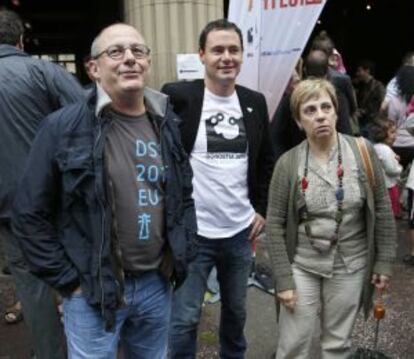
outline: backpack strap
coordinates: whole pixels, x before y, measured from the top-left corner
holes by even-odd
[[[368,178],[369,186],[370,184],[371,189],[374,189],[376,184],[375,181],[374,172],[372,163],[370,155],[366,144],[366,140],[362,137],[357,137],[359,138],[355,138],[357,146],[361,156],[365,171]]]

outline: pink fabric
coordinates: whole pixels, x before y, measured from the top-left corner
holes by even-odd
[[[396,185],[388,189],[390,198],[391,199],[391,203],[394,216],[399,216],[401,213],[401,209],[399,199],[400,195],[398,186]]]
[[[333,52],[334,56],[338,57],[337,58],[337,65],[336,70],[344,74],[346,74],[346,69],[343,61],[342,56],[337,49],[334,49]]]
[[[413,97],[407,107],[407,115],[413,113],[414,111],[414,97]]]

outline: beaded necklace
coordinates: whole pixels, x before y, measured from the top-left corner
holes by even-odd
[[[332,246],[336,245],[338,241],[339,228],[342,221],[343,215],[343,205],[344,195],[343,182],[344,170],[342,164],[342,156],[341,147],[339,139],[339,135],[337,134],[338,151],[337,164],[337,168],[336,173],[338,181],[338,185],[335,194],[336,199],[337,203],[337,212],[335,216],[336,225],[334,234],[330,240],[329,245],[322,249],[322,248],[316,246],[314,238],[312,236],[310,225],[307,223],[305,223],[305,231],[308,238],[312,246],[320,252],[322,253],[330,250]],[[305,201],[305,205],[302,212],[302,219],[307,221],[309,217],[309,213],[307,209],[306,202],[306,192],[309,186],[309,182],[307,178],[309,165],[309,142],[307,142],[306,155],[304,173],[302,178],[300,182],[301,186],[301,190],[303,197]]]

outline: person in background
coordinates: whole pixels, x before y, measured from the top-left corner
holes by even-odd
[[[403,262],[409,265],[414,265],[414,166],[412,163],[410,170],[406,183],[406,188],[408,192],[407,204],[408,204],[408,245],[409,253],[403,257]]]
[[[301,142],[305,139],[305,133],[300,130],[292,115],[290,107],[291,92],[287,92],[282,98],[273,118],[270,126],[272,145],[274,150],[276,162],[281,155]],[[338,120],[336,124],[336,128],[339,132],[352,135],[351,120],[344,95],[329,78],[328,63],[328,57],[324,51],[318,50],[311,50],[305,59],[304,64],[303,71],[306,78],[321,78],[328,79],[335,87],[338,99]]]
[[[396,126],[394,122],[386,118],[376,118],[371,127],[371,133],[375,151],[382,164],[385,176],[385,182],[389,193],[394,216],[399,217],[401,213],[400,202],[400,195],[399,186],[400,176],[403,169],[399,162],[399,156],[391,149],[396,139]]]
[[[282,156],[276,164],[269,189],[269,195],[266,230],[270,258],[275,282],[277,297],[281,304],[279,320],[279,342],[276,359],[309,359],[316,320],[321,322],[321,358],[347,359],[351,353],[351,334],[360,306],[367,313],[371,306],[374,286],[380,290],[388,287],[395,254],[396,229],[380,161],[367,141],[363,140],[370,157],[376,183],[371,188],[356,138],[338,133],[336,127],[338,103],[333,85],[324,79],[307,79],[297,85],[291,96],[291,110],[296,121],[306,134],[306,140]]]
[[[411,161],[411,166],[407,180],[405,186],[408,192],[407,206],[408,210],[408,222],[409,226],[408,235],[408,243],[409,253],[403,257],[403,262],[410,265],[414,265],[414,165]],[[412,99],[407,106],[406,114],[407,112],[407,118],[414,115],[414,102]],[[414,135],[413,129],[411,128],[409,133]]]
[[[45,117],[63,106],[79,100],[83,98],[83,90],[74,77],[60,66],[47,61],[36,59],[24,52],[24,26],[21,18],[14,11],[0,10],[0,177],[0,238],[4,242],[6,258],[16,286],[17,297],[21,302],[25,321],[30,331],[35,356],[40,359],[64,358],[64,349],[61,325],[57,311],[54,292],[47,284],[30,273],[25,257],[11,228],[11,217],[12,203],[18,190],[17,185],[24,170],[33,140]],[[21,318],[19,305],[6,310],[6,321],[13,322]],[[35,236],[35,232],[29,231],[27,236]]]
[[[90,82],[88,83],[83,87],[85,92],[85,96],[87,96],[93,93],[94,92],[95,84],[95,80],[92,73],[91,69],[92,61],[90,54],[84,56],[83,61],[84,70]]]
[[[397,84],[396,76],[394,76],[388,83],[386,87],[386,90],[385,97],[381,105],[381,113],[387,113],[388,109],[389,101],[390,103],[391,99],[399,96],[399,90]],[[407,52],[404,56],[402,60],[402,66],[414,66],[414,52]]]
[[[398,91],[398,96],[394,96],[389,99],[388,106],[388,113],[387,117],[395,122],[397,129],[396,138],[393,149],[400,157],[400,163],[405,168],[414,160],[414,137],[406,130],[406,120],[410,103],[414,98],[414,66],[408,65],[404,65],[397,71],[396,78],[396,84]]]
[[[333,51],[332,56],[329,57],[329,66],[333,69],[334,69],[343,74],[346,74],[346,69],[344,65],[342,57],[338,50],[334,48]]]
[[[355,113],[357,109],[357,103],[354,89],[350,77],[345,73],[343,71],[340,65],[342,62],[342,57],[336,49],[334,42],[326,31],[321,31],[313,40],[311,44],[311,50],[319,50],[324,51],[328,58],[329,67],[328,72],[328,78],[334,85],[337,91],[337,94],[344,98],[344,103],[346,107],[344,111],[348,113],[349,117],[353,122],[353,133],[355,134],[359,133],[359,125],[353,121]]]
[[[385,96],[385,89],[383,84],[375,78],[375,64],[369,60],[362,60],[359,61],[355,75],[355,85],[358,108],[355,115],[360,127],[361,135],[369,139],[370,139],[370,126],[374,120],[379,114],[382,102]]]

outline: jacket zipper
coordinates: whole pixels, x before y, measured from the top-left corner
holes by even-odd
[[[105,308],[104,304],[105,296],[103,283],[102,270],[102,257],[104,241],[106,220],[105,206],[102,200],[101,194],[99,190],[97,182],[95,182],[95,190],[97,194],[98,200],[101,210],[102,214],[101,229],[101,240],[98,258],[99,281],[101,289],[101,311],[103,318],[104,316]],[[102,128],[100,124],[98,127],[98,131],[95,143],[95,154],[99,149],[99,145],[101,140],[102,134]],[[96,155],[102,156],[102,151]],[[102,158],[100,158],[101,166],[103,166],[102,162]],[[103,172],[101,170],[101,175]]]

